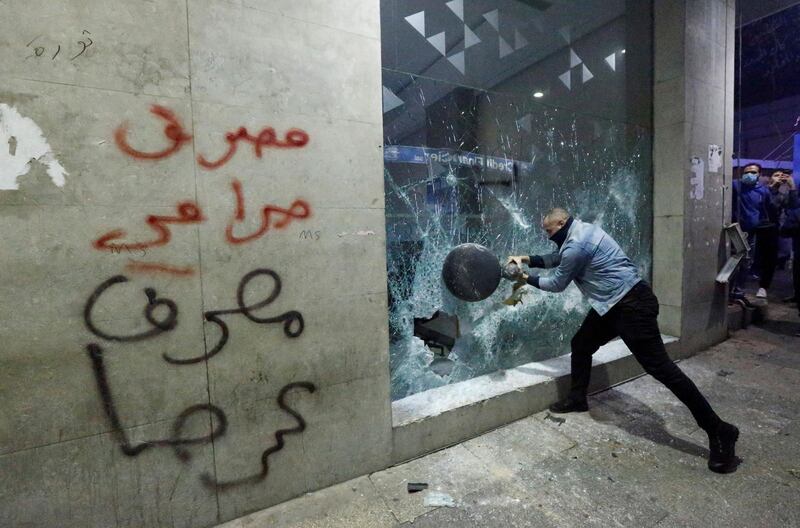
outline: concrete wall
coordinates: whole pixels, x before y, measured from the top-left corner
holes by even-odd
[[[680,337],[682,355],[687,355],[727,337],[727,289],[713,280],[727,257],[727,244],[722,229],[730,219],[730,184],[733,123],[733,73],[735,18],[735,2],[731,0],[654,0],[655,47],[654,126],[654,287],[661,303],[660,324],[664,333]],[[709,145],[721,146],[723,164],[715,173],[710,169],[708,157]],[[692,158],[698,158],[703,164],[702,177],[693,171]]]
[[[378,1],[298,2],[267,0],[124,1],[4,0],[0,4],[0,225],[2,232],[0,312],[0,527],[204,527],[388,465],[392,453],[389,398]],[[253,138],[225,139],[243,126]],[[151,113],[154,104],[171,112]],[[184,365],[173,360],[197,358]],[[222,158],[217,167],[202,166]]]

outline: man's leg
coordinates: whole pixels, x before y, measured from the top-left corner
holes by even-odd
[[[619,310],[617,320],[621,337],[646,372],[670,389],[677,398],[687,406],[699,426],[709,434],[711,455],[709,466],[713,471],[728,472],[735,470],[734,444],[738,436],[738,429],[722,421],[693,382],[671,359],[666,352],[657,323],[658,301],[649,286],[640,284],[614,308]]]
[[[765,290],[770,288],[774,275],[777,264],[777,260],[779,245],[778,229],[776,225],[772,227],[760,229],[757,238],[757,244],[761,245],[760,254],[761,261],[759,265],[760,273],[759,287]]]
[[[792,248],[793,253],[792,260],[793,272],[792,270],[793,278],[794,297],[797,302],[800,309],[800,235],[796,235],[792,237]]]
[[[601,317],[596,311],[592,309],[571,341],[571,388],[567,399],[550,407],[553,412],[566,412],[586,410],[587,391],[589,386],[592,362],[592,355],[603,345],[617,336],[615,326],[610,319]]]

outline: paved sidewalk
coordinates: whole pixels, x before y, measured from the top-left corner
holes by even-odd
[[[580,527],[584,526],[675,527],[800,527],[800,338],[793,336],[800,328],[796,309],[773,302],[768,323],[737,332],[730,340],[679,364],[698,385],[724,420],[735,423],[742,431],[737,451],[743,462],[735,474],[719,476],[706,469],[707,437],[676,398],[648,375],[590,397],[590,412],[557,416],[542,412],[464,443],[393,468],[326,489],[228,523],[224,528],[335,527]],[[455,507],[426,507],[436,491],[453,497]],[[408,495],[406,482],[429,482],[430,490]]]

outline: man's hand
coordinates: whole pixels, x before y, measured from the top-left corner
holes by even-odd
[[[501,275],[505,279],[510,281],[519,282],[523,282],[527,279],[527,275],[522,271],[521,267],[517,263],[513,261],[509,261],[502,269]]]
[[[512,262],[516,264],[520,267],[524,264],[526,265],[530,265],[529,256],[510,256],[507,258],[506,265]]]

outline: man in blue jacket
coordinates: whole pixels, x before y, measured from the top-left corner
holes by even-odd
[[[759,181],[762,168],[756,163],[745,166],[741,178],[732,182],[732,220],[739,223],[741,228],[747,235],[748,241],[751,246],[751,253],[758,255],[759,288],[757,296],[765,299],[774,274],[775,262],[770,262],[769,256],[776,252],[777,248],[777,225],[770,221],[771,194],[768,187]],[[752,259],[749,253],[747,258],[743,260],[731,282],[731,297],[742,297],[747,274],[750,270]]]
[[[620,336],[645,371],[669,388],[690,410],[698,424],[709,436],[709,469],[723,474],[735,471],[738,461],[735,455],[735,446],[739,433],[735,426],[721,420],[694,384],[667,355],[657,323],[659,303],[648,284],[641,279],[637,269],[613,238],[597,226],[573,218],[562,208],[551,209],[544,218],[542,226],[559,249],[552,254],[509,258],[533,268],[555,268],[554,274],[546,277],[523,273],[516,265],[507,265],[502,272],[505,279],[517,281],[524,280],[534,287],[551,292],[561,292],[573,281],[588,300],[591,310],[571,342],[571,391],[566,399],[551,406],[550,411],[562,413],[588,410],[587,396],[593,353],[613,338]]]

